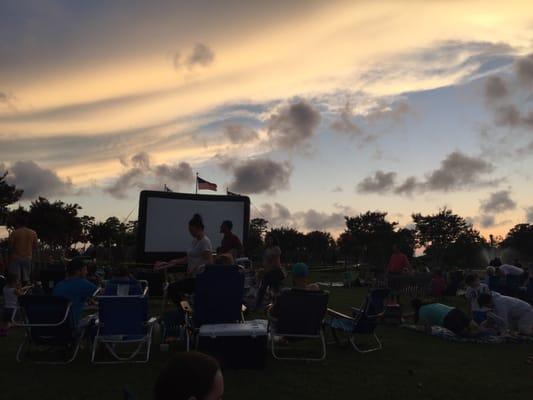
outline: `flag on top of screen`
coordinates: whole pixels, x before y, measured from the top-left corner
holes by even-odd
[[[217,191],[217,185],[214,183],[212,183],[203,179],[198,176],[197,177],[197,186],[198,190],[206,190]]]

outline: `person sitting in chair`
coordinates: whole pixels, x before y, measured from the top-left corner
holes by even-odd
[[[319,291],[320,287],[315,283],[309,283],[309,267],[304,263],[299,262],[293,265],[292,268],[293,288],[298,289],[304,290]]]
[[[98,287],[86,279],[87,271],[85,260],[78,258],[74,258],[67,264],[67,275],[66,279],[60,282],[53,288],[53,296],[60,296],[68,299],[72,304],[71,309],[71,313],[76,324],[83,325],[87,323],[87,320],[81,320],[82,315],[87,301],[94,295],[98,288]]]
[[[116,271],[111,280],[108,281],[105,287],[103,295],[106,296],[111,296],[115,295],[124,296],[139,296],[143,294],[143,291],[140,283],[131,275],[126,267],[119,267]]]

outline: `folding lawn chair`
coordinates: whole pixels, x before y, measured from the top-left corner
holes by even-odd
[[[327,323],[330,327],[335,340],[339,345],[340,343],[337,333],[341,331],[348,335],[348,339],[354,349],[360,353],[367,353],[382,349],[382,344],[375,332],[379,319],[383,316],[385,309],[385,300],[390,294],[390,289],[371,289],[367,295],[361,307],[362,308],[353,308],[352,317],[346,315],[328,308],[328,316]],[[362,349],[356,344],[356,335],[372,335],[377,345],[373,347]]]
[[[271,349],[273,357],[278,360],[292,360],[321,361],[326,358],[326,344],[323,325],[329,299],[329,293],[325,291],[311,291],[295,289],[282,291],[276,299],[276,303],[268,315],[271,338]],[[318,339],[321,344],[321,355],[317,358],[293,357],[280,357],[276,352],[276,339],[281,337],[285,338]]]
[[[97,364],[138,363],[145,363],[149,361],[153,326],[157,318],[148,318],[148,298],[141,296],[99,296],[98,301],[98,315],[96,335],[94,339],[91,362]],[[115,359],[111,361],[96,361],[96,352],[100,345]],[[118,347],[128,347],[125,351],[119,353]]]
[[[53,350],[64,349],[67,355],[63,361],[36,361],[37,363],[50,364],[68,364],[76,358],[83,336],[84,330],[77,327],[71,312],[71,303],[65,297],[49,296],[24,295],[19,298],[19,308],[13,317],[14,325],[26,328],[26,334],[24,340],[17,350],[16,359],[20,363],[25,356],[33,354],[32,350],[37,346],[39,354],[50,354]],[[22,313],[23,323],[16,323],[18,313]]]
[[[197,275],[196,280],[192,307],[188,302],[182,302],[182,306],[187,316],[186,320],[187,328],[187,350],[189,350],[191,336],[195,337],[200,327],[205,324],[214,324],[243,322],[244,273],[241,268],[235,265],[230,266],[216,265],[205,266],[204,271]]]

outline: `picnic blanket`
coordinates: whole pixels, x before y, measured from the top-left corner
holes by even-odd
[[[456,342],[469,343],[495,344],[510,343],[523,343],[528,342],[533,343],[533,337],[531,336],[516,335],[512,334],[507,334],[499,336],[487,334],[483,334],[475,338],[467,338],[459,336],[447,329],[439,326],[433,326],[432,329],[431,336],[434,336],[444,340]],[[400,327],[410,330],[422,333],[415,325],[404,324]]]

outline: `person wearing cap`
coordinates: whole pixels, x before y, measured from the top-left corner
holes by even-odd
[[[98,288],[98,287],[86,279],[87,271],[87,267],[86,260],[79,258],[74,258],[67,264],[67,275],[66,279],[58,283],[53,290],[53,295],[67,298],[72,304],[71,309],[71,313],[77,325],[79,325],[86,303],[94,294]]]
[[[299,262],[300,263],[295,263],[292,267],[293,288],[298,289],[317,291],[321,289],[317,284],[313,283],[309,283],[309,267],[305,263]]]

